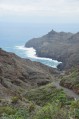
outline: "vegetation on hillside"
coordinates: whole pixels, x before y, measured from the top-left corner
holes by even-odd
[[[79,94],[79,67],[74,67],[76,68],[73,67],[70,71],[69,69],[65,76],[63,76],[61,81],[60,84],[61,85],[63,86],[71,89],[75,92]]]
[[[3,119],[72,119],[70,118],[75,119],[79,119],[79,101],[75,101],[73,98],[67,97],[65,93],[64,94],[63,90],[56,89],[53,85],[53,83],[49,84],[45,86],[42,86],[38,88],[32,89],[28,91],[27,91],[25,95],[23,95],[23,99],[13,97],[5,104],[1,106],[0,107],[0,118]],[[3,101],[2,99],[1,101]]]

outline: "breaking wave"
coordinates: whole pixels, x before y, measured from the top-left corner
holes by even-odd
[[[23,52],[23,56],[21,57],[26,58],[27,58],[33,61],[41,62],[42,63],[51,67],[56,68],[58,67],[56,66],[62,62],[58,62],[57,60],[53,60],[50,58],[39,57],[36,55],[36,51],[33,47],[27,48],[23,46],[16,46],[15,49],[18,50],[18,53],[19,51],[22,55]]]

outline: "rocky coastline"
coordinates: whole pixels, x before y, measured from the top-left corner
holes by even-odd
[[[79,47],[78,49],[79,45],[79,33],[74,33],[76,34],[71,33],[67,32],[69,33],[61,32],[57,32],[53,30],[51,31],[47,34],[39,38],[34,38],[28,41],[25,45],[25,47],[33,47],[37,50],[36,51],[37,56],[51,58],[54,60],[57,60],[63,63],[61,64],[58,65],[58,69],[62,70],[66,70],[74,66],[79,64]]]

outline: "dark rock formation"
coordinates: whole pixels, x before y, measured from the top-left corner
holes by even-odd
[[[6,52],[0,49],[0,97],[4,97],[4,96],[6,97],[10,95],[12,95],[17,92],[20,93],[22,91],[24,91],[32,87],[32,88],[38,86],[38,85],[42,85],[46,84],[50,82],[54,79],[54,75],[59,73],[55,70],[40,63],[30,61],[30,60],[23,59],[15,55],[16,54]]]
[[[63,63],[59,65],[58,68],[63,69],[67,69],[77,64],[79,64],[79,33],[74,34],[70,33],[60,32],[56,32],[52,30],[52,31],[48,33],[49,34],[43,36],[39,38],[35,38],[29,41],[25,44],[25,47],[34,47],[36,49],[37,53],[38,56],[51,58],[55,60],[61,61]]]

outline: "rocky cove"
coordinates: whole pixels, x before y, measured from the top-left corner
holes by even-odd
[[[50,112],[56,117],[57,115],[57,119],[59,119],[58,113],[60,113],[60,118],[66,119],[64,118],[68,116],[63,113],[67,113],[71,114],[71,118],[72,117],[77,114],[74,112],[74,108],[78,110],[78,106],[72,107],[72,104],[78,105],[78,102],[79,96],[69,89],[63,87],[59,85],[60,83],[60,79],[61,79],[65,76],[66,78],[66,74],[62,75],[64,74],[60,71],[54,68],[49,67],[40,63],[31,61],[27,59],[21,58],[13,53],[4,51],[5,50],[0,49],[0,118],[2,119],[8,117],[6,118],[11,119],[11,117],[16,119],[16,115],[18,118],[20,115],[21,119],[41,119],[42,117],[45,118],[48,116],[50,116]],[[48,114],[49,108],[49,106],[51,110]],[[72,116],[72,112],[75,113]],[[47,113],[45,116],[44,112]],[[71,107],[72,109],[73,110],[71,112]],[[68,110],[66,109],[68,106]],[[51,111],[55,111],[55,113],[53,112]],[[51,107],[50,105],[51,103]],[[56,110],[55,108],[56,106]],[[41,116],[40,114],[41,112]]]
[[[78,111],[79,109],[79,70],[78,59],[77,55],[78,47],[74,49],[73,48],[67,49],[69,47],[64,47],[67,48],[63,50],[63,55],[61,51],[61,57],[56,46],[56,49],[50,51],[51,55],[49,54],[46,55],[44,53],[48,52],[49,49],[43,48],[45,47],[43,46],[48,47],[48,42],[50,45],[50,41],[52,45],[52,40],[51,37],[56,37],[56,39],[59,38],[56,43],[60,41],[61,40],[60,37],[65,40],[62,36],[64,37],[67,36],[69,38],[73,34],[69,33],[65,33],[64,32],[65,36],[61,34],[64,34],[62,33],[56,33],[54,30],[47,35],[42,38],[44,38],[48,36],[50,40],[49,42],[47,41],[43,44],[42,48],[42,55],[38,54],[41,50],[39,47],[33,46],[31,43],[31,48],[32,47],[36,47],[36,51],[34,51],[34,55],[31,54],[33,59],[34,58],[38,60],[36,61],[32,61],[29,59],[22,58],[13,53],[4,51],[5,50],[0,49],[0,118],[2,119],[7,117],[9,119],[13,118],[17,119],[19,116],[23,119],[44,119],[48,117],[48,119],[51,119],[51,117],[55,119],[66,119],[68,116],[68,119],[73,118],[79,119]],[[59,59],[59,61],[63,61],[62,64],[57,64],[59,68],[54,68],[50,67],[38,62],[37,61],[42,59],[48,61],[52,61],[54,55],[54,59]],[[77,46],[78,40],[74,43],[77,45],[73,46],[73,47]],[[28,43],[34,41],[30,41],[26,43],[26,47]],[[65,44],[62,42],[60,42],[60,45]],[[48,58],[43,58],[48,56],[49,55],[51,56]],[[67,58],[72,58],[72,61],[70,63],[70,59]],[[71,43],[68,45],[72,47]],[[52,55],[51,51],[55,53]],[[37,56],[42,56],[43,57],[37,57]],[[52,32],[54,36],[51,35]],[[37,40],[33,42],[35,42],[39,41]],[[68,43],[71,41],[69,39]],[[75,50],[73,53],[71,51]],[[30,52],[29,54],[28,52],[29,56],[30,58]],[[73,60],[73,55],[75,57]],[[30,47],[30,46],[29,44],[28,47]],[[37,53],[36,57],[36,52],[38,52]],[[37,50],[40,49],[39,51]]]
[[[78,45],[79,47],[79,33],[75,33],[75,34],[69,32],[65,33],[67,32],[57,32],[53,30],[51,31],[47,34],[39,38],[34,38],[28,41],[25,45],[25,47],[34,47],[36,50],[37,56],[42,57],[53,58],[51,59],[56,60],[63,63],[61,64],[59,64],[58,68],[61,70],[68,69],[74,66],[79,64],[79,56],[78,54],[79,50]]]
[[[65,72],[63,77],[62,78],[63,80],[59,81],[61,82],[57,84],[59,85],[60,83],[60,85],[72,90],[77,93],[79,92],[79,87],[77,83],[79,83],[78,80],[79,82],[79,75],[78,71],[79,67],[78,68],[79,62],[79,57],[78,53],[79,49],[79,33],[75,33],[75,34],[69,32],[65,33],[67,32],[57,32],[53,30],[51,31],[47,34],[39,38],[34,38],[28,41],[25,45],[25,47],[34,47],[36,49],[36,53],[38,57],[45,57],[50,58],[56,60],[63,63],[59,63],[57,66],[58,70],[62,71],[60,72]],[[68,71],[68,75],[67,73]]]
[[[24,51],[25,56],[22,57],[25,58],[32,60],[30,61],[34,61],[39,62],[53,68],[57,68],[58,64],[63,63],[61,62],[56,61],[58,60],[54,60],[50,58],[42,57],[37,56],[37,51],[32,47],[29,48],[25,47],[24,48],[24,44],[23,46],[17,46],[15,47],[18,52],[22,52],[23,53]]]

